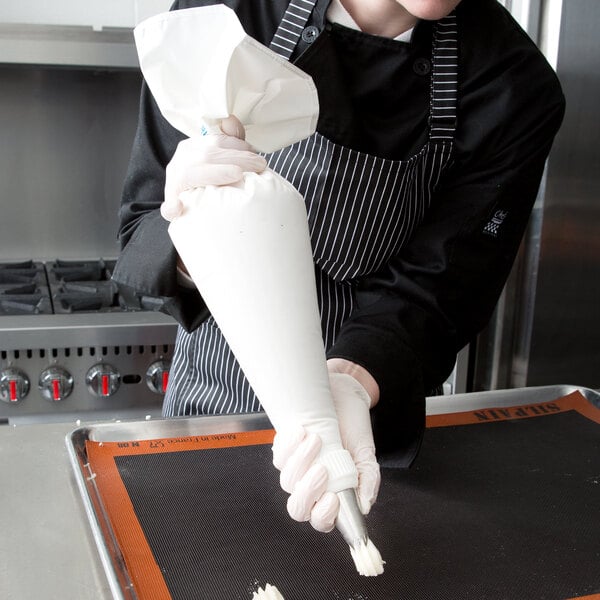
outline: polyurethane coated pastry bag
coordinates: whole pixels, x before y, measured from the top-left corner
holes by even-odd
[[[319,460],[330,470],[329,489],[335,492],[357,486],[357,473],[351,457],[342,447],[330,390],[318,308],[312,254],[304,199],[290,183],[269,169],[260,174],[247,173],[238,185],[200,188],[184,192],[180,197],[184,207],[182,214],[171,222],[169,233],[177,250],[274,427],[279,431],[293,421],[320,435],[324,444]],[[215,131],[221,119],[234,114],[246,128],[246,140],[258,151],[270,153],[314,134],[318,113],[318,100],[315,86],[309,76],[246,34],[233,10],[220,5],[162,13],[142,22],[134,32],[143,75],[165,119],[189,137]]]

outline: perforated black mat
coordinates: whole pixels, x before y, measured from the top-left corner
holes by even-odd
[[[414,600],[461,599],[558,600],[600,593],[600,426],[573,411],[544,417],[428,429],[418,462],[409,471],[384,468],[380,499],[367,519],[371,536],[387,562],[384,575],[370,579],[357,575],[346,547],[338,533],[318,534],[307,525],[291,522],[285,511],[286,495],[280,490],[269,445],[116,457],[116,464],[173,600],[249,600],[259,584],[272,583],[287,600]]]

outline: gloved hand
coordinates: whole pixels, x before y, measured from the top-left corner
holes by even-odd
[[[316,434],[307,432],[303,426],[297,425],[277,431],[273,444],[273,463],[280,471],[280,484],[283,490],[290,494],[287,504],[288,514],[296,521],[309,521],[317,531],[327,532],[333,529],[339,509],[339,500],[335,493],[327,491],[328,473],[324,466],[315,462],[321,449],[321,438]]]
[[[315,462],[321,447],[321,440],[317,435],[308,433],[300,425],[279,431],[275,437],[273,447],[273,463],[281,472],[280,479],[281,487],[290,494],[287,505],[288,512],[293,519],[300,521],[309,521],[315,529],[325,532],[333,529],[339,509],[339,501],[336,494],[327,491],[328,474],[323,466]],[[380,483],[380,472],[376,457],[369,412],[372,400],[362,385],[350,375],[341,373],[329,373],[330,384],[339,424],[342,442],[354,460],[359,474],[358,497],[360,510],[366,515],[376,499]]]
[[[164,199],[160,209],[163,218],[170,221],[181,214],[182,206],[178,196],[183,192],[190,189],[212,185],[231,185],[241,180],[244,172],[262,172],[267,166],[266,160],[254,152],[249,144],[244,141],[244,128],[237,118],[231,116],[221,122],[221,129],[224,133],[211,134],[197,138],[191,138],[181,141],[166,168]]]
[[[368,514],[377,497],[381,480],[379,464],[377,462],[369,409],[372,405],[372,399],[365,389],[352,375],[330,372],[329,377],[343,445],[348,450],[354,461],[358,472],[358,494],[359,508],[364,515]]]

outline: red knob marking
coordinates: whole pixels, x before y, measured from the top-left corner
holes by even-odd
[[[108,396],[109,394],[109,383],[110,379],[108,374],[103,374],[101,379],[102,391],[102,395],[104,396]]]
[[[61,396],[60,381],[59,379],[53,379],[52,381],[52,385],[53,401],[57,401],[61,400]]]
[[[162,392],[165,393],[167,388],[169,376],[169,371],[163,371],[162,376]]]
[[[9,383],[9,397],[10,401],[14,402],[18,401],[17,390],[17,381],[15,380],[10,380]]]

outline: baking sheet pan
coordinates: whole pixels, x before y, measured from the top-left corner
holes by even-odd
[[[269,430],[268,420],[260,414],[98,425],[78,429],[67,438],[73,466],[115,599],[151,598],[249,600],[258,585],[275,584],[288,600],[388,600],[398,598],[554,598],[560,600],[600,593],[600,530],[596,513],[600,502],[600,410],[578,392],[556,401],[558,389],[548,389],[543,402],[538,388],[534,394],[511,394],[504,401],[481,394],[463,394],[462,404],[448,399],[447,409],[460,404],[460,414],[444,412],[437,398],[428,419],[428,430],[418,463],[410,470],[384,468],[380,499],[367,519],[371,535],[387,562],[384,576],[369,579],[356,575],[347,549],[336,531],[326,535],[315,533],[307,524],[295,524],[285,515],[285,494],[279,489],[276,472],[270,464],[270,443],[228,447],[226,434]],[[90,459],[90,448],[104,448],[134,511],[126,518],[139,522],[151,559],[164,581],[142,597],[121,534],[115,526],[113,500],[104,496],[99,475]],[[223,441],[221,448],[206,448],[200,443],[215,436]]]

